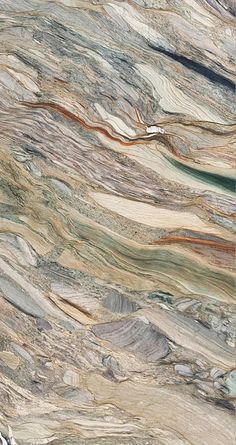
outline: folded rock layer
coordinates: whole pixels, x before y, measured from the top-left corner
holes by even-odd
[[[0,58],[0,304],[0,444],[111,445],[233,445],[235,438],[236,375],[235,190],[235,23],[236,8],[233,0],[134,0],[126,1],[88,0],[0,0],[1,53]]]

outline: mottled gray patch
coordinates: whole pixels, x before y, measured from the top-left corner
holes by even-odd
[[[236,370],[232,370],[227,376],[225,382],[227,388],[231,396],[236,396]]]
[[[36,322],[37,327],[39,331],[50,330],[52,330],[52,326],[51,325],[47,320],[43,319],[37,319]]]
[[[53,179],[55,178],[51,179],[50,179],[52,183],[58,191],[66,195],[70,196],[71,194],[71,190],[69,186],[63,182],[57,179]]]
[[[103,300],[103,305],[112,312],[117,313],[130,313],[135,312],[138,308],[137,304],[132,302],[126,297],[120,294],[112,294],[108,296]]]
[[[182,376],[187,377],[192,377],[193,375],[193,373],[190,367],[186,365],[182,364],[177,364],[176,363],[175,368],[176,373]]]
[[[95,335],[103,339],[108,341],[113,345],[126,349],[136,354],[136,353],[140,354],[145,361],[152,362],[164,357],[169,353],[169,347],[166,338],[162,335],[151,325],[146,323],[138,319],[133,318],[109,323],[100,324],[93,327],[92,330]]]
[[[15,352],[21,357],[27,361],[33,364],[34,362],[34,361],[31,356],[24,348],[17,344],[13,343],[11,343],[11,345]]]
[[[44,316],[44,312],[40,306],[24,291],[18,286],[14,284],[6,278],[0,277],[0,289],[4,295],[5,298],[16,307],[25,313],[30,315],[34,317],[39,317],[39,318]]]

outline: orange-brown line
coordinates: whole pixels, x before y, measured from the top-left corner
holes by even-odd
[[[162,239],[152,242],[152,244],[164,244],[179,243],[184,242],[182,243],[196,244],[205,245],[209,247],[212,247],[219,250],[226,251],[227,251],[234,254],[235,252],[235,248],[231,243],[227,242],[223,243],[210,240],[199,239],[187,237],[187,238],[175,236],[175,237],[162,238]]]
[[[137,144],[144,144],[147,142],[146,141],[139,138],[135,139],[131,141],[123,141],[117,137],[113,136],[105,129],[101,127],[97,126],[93,126],[88,124],[81,118],[70,111],[59,105],[58,104],[42,102],[35,103],[27,102],[20,102],[22,105],[34,108],[50,109],[74,121],[74,122],[78,122],[80,125],[88,130],[96,131],[101,133],[103,134],[108,138],[114,141],[116,141],[126,146],[131,146]]]

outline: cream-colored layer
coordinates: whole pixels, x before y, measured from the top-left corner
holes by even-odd
[[[202,121],[207,121],[219,123],[228,123],[224,120],[210,108],[206,107],[194,100],[194,98],[190,95],[183,93],[180,88],[176,87],[168,78],[161,74],[155,69],[152,66],[138,63],[136,67],[137,72],[150,84],[152,85],[154,94],[156,93],[156,98],[159,99],[159,104],[165,112],[178,113],[193,117],[195,119]]]
[[[233,194],[229,190],[225,190],[219,186],[207,183],[199,178],[191,176],[191,175],[182,171],[175,167],[165,158],[161,152],[164,149],[156,144],[155,148],[151,146],[151,141],[144,149],[141,145],[130,147],[123,147],[119,142],[110,142],[103,134],[99,134],[99,138],[106,147],[120,153],[124,153],[133,160],[146,167],[149,168],[169,181],[173,181],[174,183],[178,183],[187,187],[191,187],[198,190],[208,190],[225,195],[229,195]],[[228,171],[215,171],[215,168],[210,169],[207,165],[207,169],[212,171],[213,173],[228,174]],[[198,168],[203,171],[203,168]]]
[[[166,441],[161,443],[169,444],[202,445],[232,445],[235,435],[235,420],[225,412],[215,409],[210,404],[202,403],[196,398],[191,398],[188,393],[181,392],[180,388],[173,388],[173,385],[163,387],[156,385],[147,384],[144,380],[132,382],[128,380],[118,384],[112,382],[97,374],[89,374],[84,378],[84,383],[89,390],[94,394],[97,401],[101,404],[106,404],[111,401],[115,406],[140,419],[144,424],[148,426],[165,430]],[[177,437],[182,437],[180,443],[175,437],[173,441],[167,436],[171,432],[177,432]],[[156,443],[159,443],[158,438]]]
[[[104,121],[109,123],[114,129],[117,133],[130,137],[135,137],[136,135],[135,131],[128,127],[123,120],[116,116],[114,116],[107,112],[100,104],[96,103],[95,106],[98,112]]]
[[[123,2],[119,5],[111,3],[104,7],[104,8],[108,14],[112,16],[113,19],[119,20],[121,18],[128,24],[130,28],[149,41],[158,42],[163,45],[168,47],[174,49],[173,45],[170,45],[166,39],[151,26],[148,26],[144,21],[144,17],[139,14],[131,5],[126,4],[126,2]]]
[[[109,194],[96,192],[89,195],[100,205],[116,213],[133,221],[153,227],[173,229],[178,229],[183,228],[193,230],[203,231],[206,233],[218,235],[222,235],[222,231],[215,226],[204,223],[197,215],[189,212],[182,212],[153,206],[145,203],[134,201]]]

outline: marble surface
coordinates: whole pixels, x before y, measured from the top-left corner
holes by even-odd
[[[29,444],[80,445],[233,445],[236,435],[236,394],[235,177],[235,28],[236,4],[234,0],[131,0],[127,1],[85,0],[0,0],[1,63],[0,68],[0,206],[0,433],[0,443],[23,445]]]

